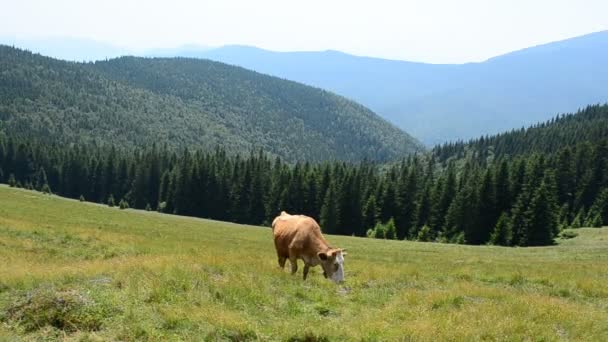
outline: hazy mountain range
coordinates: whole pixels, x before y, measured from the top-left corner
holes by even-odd
[[[336,51],[280,53],[243,46],[230,46],[197,52],[186,50],[174,54],[216,60],[331,90],[366,105],[380,115],[428,144],[457,139],[466,139],[485,134],[490,134],[535,123],[560,113],[574,111],[589,104],[608,102],[608,60],[608,31],[525,49],[490,59],[484,62],[458,65],[438,65],[353,56]]]
[[[159,49],[138,53],[147,56],[178,56],[210,59],[240,66],[257,71],[329,90],[359,102],[429,145],[455,139],[466,139],[529,125],[564,112],[571,112],[587,105],[608,102],[608,55],[608,30],[566,40],[529,48],[496,57],[480,63],[456,64],[429,64],[355,56],[335,51],[301,52],[275,52],[247,46],[227,46],[216,48],[193,46],[169,49]]]

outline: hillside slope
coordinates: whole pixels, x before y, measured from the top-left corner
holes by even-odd
[[[377,113],[430,145],[458,139],[467,139],[529,125],[546,120],[558,113],[572,112],[589,104],[608,102],[608,89],[600,85],[608,83],[608,30],[584,36],[530,48],[493,58],[484,62],[458,65],[439,65],[354,56],[334,51],[306,52],[273,52],[245,46],[228,46],[216,49],[169,51],[165,54],[213,59],[330,90],[366,105]]]
[[[13,135],[57,142],[84,142],[102,145],[109,142],[127,147],[166,144],[174,148],[192,147],[210,150],[220,145],[230,152],[244,152],[259,148],[290,161],[349,160],[373,159],[386,160],[420,150],[420,146],[414,139],[358,104],[322,90],[216,62],[190,59],[149,59],[128,57],[88,64],[60,61],[5,46],[0,47],[0,129]]]
[[[498,157],[513,156],[537,152],[547,155],[567,147],[573,147],[578,144],[585,143],[596,144],[608,138],[608,104],[590,106],[573,114],[561,115],[545,122],[528,127],[499,134],[470,140],[443,144],[434,148],[433,153],[438,160],[444,161],[450,158],[461,158],[466,155],[474,155],[483,160],[489,156]]]
[[[482,336],[490,340],[558,340],[566,337],[573,340],[599,341],[608,339],[608,291],[605,285],[608,229],[579,229],[577,237],[547,248],[520,248],[480,247],[326,236],[332,244],[350,250],[345,262],[345,283],[338,285],[324,279],[318,267],[312,268],[307,281],[302,281],[301,269],[295,277],[278,269],[270,229],[94,205],[0,186],[0,261],[0,295],[0,340],[213,340],[253,341],[322,340],[474,340]]]

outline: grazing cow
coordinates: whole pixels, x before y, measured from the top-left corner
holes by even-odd
[[[291,215],[283,211],[280,216],[277,216],[273,221],[272,226],[275,245],[277,253],[279,266],[283,269],[288,258],[291,264],[291,271],[294,275],[297,270],[297,259],[302,259],[304,263],[303,278],[306,279],[310,268],[320,264],[324,271],[324,276],[336,282],[342,282],[344,279],[344,269],[343,269],[345,250],[331,247],[322,235],[321,230],[317,222],[312,218],[302,215]]]

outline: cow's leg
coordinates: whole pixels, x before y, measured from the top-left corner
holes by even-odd
[[[291,269],[291,273],[294,274],[296,273],[298,268],[297,263],[297,258],[294,257],[290,257]]]
[[[279,267],[282,269],[284,269],[286,261],[287,258],[282,256],[279,256],[278,259]]]
[[[307,276],[307,275],[309,271],[310,266],[307,264],[304,265],[303,274],[303,279],[306,280]]]

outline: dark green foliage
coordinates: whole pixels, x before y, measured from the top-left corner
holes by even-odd
[[[110,194],[107,201],[107,205],[110,207],[114,207],[116,204],[115,205],[115,200],[113,194]]]
[[[367,237],[381,239],[388,239],[392,240],[397,239],[397,231],[395,223],[392,217],[385,225],[379,222],[375,225],[373,229],[369,229],[366,233]]]
[[[599,213],[600,217],[601,220],[603,224],[608,224],[608,187],[601,192],[600,192],[595,201],[592,207]]]
[[[268,225],[283,210],[291,213],[308,215],[319,221],[324,233],[390,238],[477,244],[489,243],[518,246],[551,244],[560,231],[570,223],[572,227],[605,225],[608,214],[607,145],[602,141],[584,141],[551,153],[525,153],[515,156],[489,155],[482,159],[472,156],[443,162],[431,155],[418,155],[390,164],[330,162],[289,164],[260,150],[236,156],[218,148],[213,151],[183,149],[179,152],[153,145],[144,149],[120,149],[110,146],[49,144],[35,140],[0,135],[1,169],[7,170],[11,184],[47,185],[58,195],[112,204],[117,197],[121,199],[120,206],[258,225]]]
[[[85,197],[82,195],[79,196],[79,201],[82,202],[86,201],[85,200]]]
[[[392,240],[397,239],[397,231],[394,219],[392,218],[386,223],[385,228],[386,234],[385,232],[386,238],[386,239],[390,239]]]
[[[495,157],[514,156],[528,154],[533,152],[548,153],[554,153],[568,146],[574,146],[583,141],[596,143],[608,137],[608,105],[592,105],[574,114],[561,115],[544,123],[537,124],[526,129],[520,129],[488,137],[484,137],[465,142],[448,143],[434,148],[432,154],[442,162],[451,158],[458,158],[465,155],[473,157],[479,160],[483,160],[491,154]],[[563,159],[559,168],[561,172],[569,173],[571,165],[568,165],[567,159]],[[566,181],[565,177],[559,179]],[[568,154],[565,150],[563,153]]]
[[[584,212],[584,208],[581,208],[580,210],[574,218],[571,224],[571,228],[579,228],[583,227],[583,217],[585,216]]]
[[[52,192],[48,184],[44,183],[46,184],[42,184],[44,185],[42,186],[40,191],[46,194],[52,194]]]
[[[15,187],[17,184],[14,174],[11,173],[8,178],[8,180],[7,182],[10,187]]]
[[[323,228],[324,232],[329,233],[336,233],[340,224],[339,219],[339,210],[337,200],[337,191],[333,183],[327,190],[324,200],[323,205],[320,212],[320,223]]]
[[[591,227],[598,228],[602,227],[603,223],[601,216],[598,212],[591,220],[589,226]]]
[[[368,229],[372,229],[375,225],[379,217],[376,200],[374,195],[371,195],[367,200],[363,208],[363,227]]]
[[[433,233],[431,229],[428,225],[424,225],[419,231],[417,235],[417,240],[419,241],[426,242],[433,241],[434,238]]]
[[[374,228],[367,231],[367,237],[379,239],[385,239],[387,238],[386,233],[386,227],[382,223],[378,222]]]
[[[506,246],[510,246],[512,241],[512,228],[510,220],[507,214],[503,212],[499,218],[497,223],[490,237],[490,243],[496,245]]]
[[[22,138],[37,138],[49,143],[77,143],[147,148],[156,143],[167,144],[170,149],[195,148],[210,151],[220,145],[230,154],[245,153],[254,147],[263,148],[266,152],[283,157],[289,161],[355,160],[370,159],[385,161],[413,152],[422,150],[422,146],[411,137],[361,105],[326,91],[229,65],[200,59],[170,58],[145,58],[125,57],[92,63],[74,63],[53,59],[10,47],[0,45],[0,130]],[[6,146],[19,157],[12,171],[17,175],[28,173],[29,153],[18,146]],[[140,181],[156,183],[161,176],[158,162],[152,162],[149,169],[141,170]],[[117,189],[109,189],[107,179],[96,179],[102,199],[111,191],[120,199],[123,194]],[[108,162],[103,172],[112,177],[117,164]],[[139,193],[134,193],[134,204],[139,205]],[[148,190],[158,191],[157,187]]]
[[[550,190],[550,185],[544,180],[533,195],[529,208],[526,212],[526,217],[527,223],[525,227],[525,239],[520,240],[520,244],[526,246],[539,246],[552,244],[554,235],[557,231],[557,211],[556,204],[552,197]]]
[[[122,209],[128,209],[129,207],[129,202],[124,199],[122,199],[119,203],[119,208]]]
[[[574,238],[578,236],[578,233],[575,232],[570,230],[564,230],[566,231],[562,231],[559,236],[563,239],[570,239]]]

